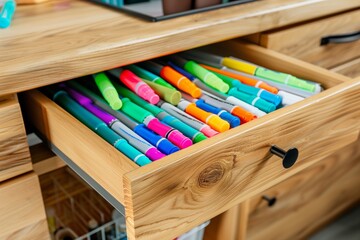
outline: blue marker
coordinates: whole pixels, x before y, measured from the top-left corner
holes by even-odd
[[[198,100],[193,98],[190,96],[186,94],[182,93],[183,98],[187,100],[196,104],[196,106],[200,108],[205,111],[216,114],[221,118],[226,121],[230,123],[231,128],[233,128],[240,125],[241,123],[240,119],[237,117],[231,114],[227,111],[211,105],[207,103],[202,99]]]
[[[16,2],[13,0],[6,0],[4,4],[1,9],[0,14],[0,28],[6,28],[10,26],[12,18],[15,12],[16,6]]]

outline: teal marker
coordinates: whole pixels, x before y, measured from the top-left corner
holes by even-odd
[[[108,127],[105,123],[85,109],[68,95],[69,94],[62,90],[55,92],[49,88],[46,88],[45,92],[50,92],[52,96],[53,100],[93,131],[99,135],[109,143],[136,163],[141,166],[151,163],[151,160],[132,146],[125,140]]]
[[[6,28],[10,26],[12,19],[16,9],[16,2],[13,0],[5,0],[5,3],[4,1],[3,6],[1,6],[1,0],[0,3],[0,28]]]
[[[122,103],[116,90],[111,82],[108,78],[105,73],[101,72],[102,73],[93,74],[93,77],[96,84],[101,93],[106,101],[108,102],[112,109],[117,110],[118,110],[122,107]]]
[[[250,95],[254,95],[259,97],[271,103],[275,104],[276,108],[280,105],[282,101],[282,97],[263,89],[251,86],[244,84],[237,80],[233,78],[227,76],[220,73],[212,72],[219,77],[230,86],[236,88],[240,91]]]
[[[159,119],[166,124],[181,131],[184,135],[190,138],[195,143],[196,143],[204,140],[208,138],[201,132],[193,128],[176,118],[172,116],[166,112],[162,109],[147,102],[142,99],[135,94],[131,91],[124,87],[118,84],[114,84],[115,87],[120,94],[130,99],[134,103],[150,112]]]
[[[276,110],[276,108],[275,104],[273,104],[254,95],[250,95],[243,92],[238,91],[237,88],[231,88],[228,93],[228,94],[241,100],[251,105],[256,107],[261,110],[267,113],[269,113],[275,110]]]
[[[151,81],[163,86],[176,90],[174,87],[162,78],[156,75],[151,72],[144,69],[133,64],[125,67],[132,71],[136,75],[141,78]]]

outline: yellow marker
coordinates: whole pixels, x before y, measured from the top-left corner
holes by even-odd
[[[227,67],[243,72],[253,75],[255,75],[255,74],[257,67],[257,66],[243,61],[239,61],[232,58],[226,57],[225,56],[222,60],[222,64]]]

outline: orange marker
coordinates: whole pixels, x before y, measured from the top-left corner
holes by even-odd
[[[170,67],[169,66],[165,66],[161,69],[160,74],[161,78],[162,77],[170,83],[175,86],[179,89],[187,93],[193,97],[194,98],[199,98],[201,95],[201,89],[199,88],[186,77],[176,71]]]
[[[195,103],[191,103],[187,101],[182,99],[178,105],[178,109],[179,108],[185,112],[196,118],[201,121],[209,125],[210,127],[219,132],[223,132],[230,129],[230,125],[227,121],[223,120],[218,116],[214,114],[205,111],[197,107]]]
[[[278,89],[267,84],[267,83],[248,77],[233,73],[209,66],[208,65],[200,64],[203,67],[211,71],[219,73],[238,80],[245,84],[252,86],[253,86],[264,89],[275,94],[279,93],[278,92]]]

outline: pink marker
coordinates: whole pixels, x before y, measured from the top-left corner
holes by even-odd
[[[184,136],[181,132],[162,123],[155,117],[151,115],[148,115],[143,121],[143,122],[147,127],[155,132],[161,136],[165,137],[166,138],[171,142],[180,148],[183,149],[192,145],[192,141],[188,137]]]
[[[158,95],[154,92],[152,88],[144,82],[132,72],[129,70],[122,70],[121,68],[117,68],[117,69],[110,70],[109,73],[110,73],[116,77],[118,77],[122,83],[123,83],[140,97],[145,100],[151,103],[151,104],[155,104],[159,102],[160,99]]]

